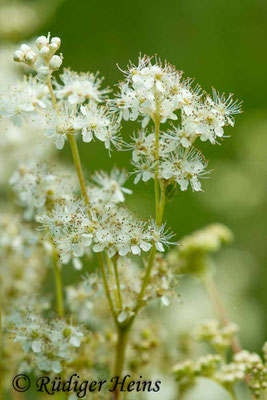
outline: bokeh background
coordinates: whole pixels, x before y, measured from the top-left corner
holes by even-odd
[[[243,113],[236,118],[236,128],[226,131],[231,136],[218,145],[202,144],[202,150],[210,161],[209,166],[213,171],[210,178],[203,182],[204,192],[200,193],[183,192],[178,195],[167,207],[166,219],[179,240],[184,235],[213,222],[222,222],[234,230],[235,243],[221,251],[217,258],[216,280],[231,317],[241,325],[241,340],[245,347],[251,350],[259,350],[267,335],[267,272],[266,268],[267,238],[267,187],[266,183],[267,173],[266,151],[267,147],[267,0],[137,0],[133,1],[113,0],[75,0],[16,2],[0,0],[0,24],[1,46],[30,39],[35,36],[50,31],[52,35],[61,37],[64,65],[78,71],[99,71],[105,78],[105,84],[112,87],[123,77],[117,65],[124,69],[130,59],[136,63],[139,53],[151,55],[157,54],[184,71],[186,76],[193,77],[208,92],[212,86],[221,92],[232,93],[243,102]],[[93,169],[110,169],[114,164],[129,169],[130,153],[113,151],[110,158],[99,142],[81,146],[81,156],[87,177]],[[213,312],[208,306],[198,282],[190,281],[181,286],[182,303],[174,317],[189,325],[196,314],[208,316]],[[127,185],[135,190],[128,203],[143,217],[153,213],[153,193],[149,184],[142,183],[135,187],[131,178]],[[126,139],[136,127],[132,124],[124,124],[123,134]],[[66,160],[70,159],[70,153],[65,145],[64,156]],[[63,278],[68,282],[71,278],[70,268]],[[20,16],[25,15],[23,24]],[[197,311],[198,306],[204,310]]]

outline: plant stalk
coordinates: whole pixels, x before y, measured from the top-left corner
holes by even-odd
[[[128,328],[124,329],[119,327],[118,332],[118,336],[116,348],[116,355],[114,372],[114,376],[119,376],[117,377],[121,378],[123,372],[125,355],[127,346],[129,329]],[[118,400],[120,396],[120,391],[118,387],[117,389],[114,393],[114,396],[115,400]]]
[[[60,267],[58,263],[58,255],[55,248],[54,243],[53,245],[53,257],[52,257],[54,273],[55,277],[56,290],[57,304],[57,309],[58,315],[61,319],[64,315],[64,306],[63,293],[63,289],[61,271]]]
[[[207,271],[201,276],[203,284],[216,311],[218,316],[222,322],[224,326],[225,326],[229,325],[230,321],[227,314],[222,302],[216,286],[212,276],[209,271]],[[232,349],[234,353],[238,353],[242,350],[238,337],[234,337],[232,343]]]
[[[116,287],[114,276],[114,272],[112,266],[111,260],[107,254],[108,253],[105,253],[106,257],[106,261],[107,265],[108,275],[110,283],[112,289],[111,291],[116,304],[116,307],[119,308],[119,301],[117,292]]]
[[[118,265],[117,260],[118,262],[118,257],[116,254],[112,259],[113,263],[115,276],[117,288],[117,292],[118,300],[119,309],[122,310],[123,306],[122,305],[122,301],[120,285],[119,274],[118,269]]]
[[[150,251],[147,267],[141,289],[139,293],[134,311],[134,315],[128,323],[126,332],[119,326],[117,342],[115,368],[116,376],[120,377],[123,370],[123,368],[129,332],[133,324],[138,311],[142,308],[144,299],[145,292],[150,281],[151,273],[154,264],[156,253],[156,248],[154,243]],[[159,170],[159,146],[160,124],[160,103],[157,97],[157,92],[155,87],[156,105],[156,110],[154,119],[153,119],[155,127],[155,158],[156,162],[155,167],[154,185],[155,195],[155,204],[156,224],[157,228],[161,226],[163,216],[166,199],[165,194],[165,185],[160,185],[158,176]],[[120,392],[116,392],[115,395],[115,400],[119,400]],[[161,190],[161,197],[160,194],[160,188]]]
[[[105,291],[106,295],[109,305],[111,313],[115,324],[117,328],[118,326],[117,315],[115,311],[113,301],[111,296],[107,278],[105,268],[103,257],[102,253],[97,253],[97,256],[100,269],[103,281]]]
[[[71,134],[68,134],[67,137],[69,141],[71,148],[72,153],[74,162],[76,169],[80,185],[81,191],[85,201],[86,205],[90,204],[89,203],[89,200],[87,192],[86,187],[85,179],[83,173],[79,154],[78,147],[75,138],[75,136]]]

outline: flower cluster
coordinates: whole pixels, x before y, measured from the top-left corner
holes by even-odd
[[[202,92],[200,87],[192,88],[192,81],[189,79],[182,80],[182,72],[175,69],[175,67],[167,63],[164,64],[157,60],[153,65],[151,58],[145,56],[140,58],[137,66],[130,64],[127,71],[123,71],[125,76],[125,80],[119,84],[120,91],[113,103],[115,107],[119,109],[121,117],[125,119],[135,120],[140,116],[142,119],[142,126],[145,127],[148,123],[150,119],[155,120],[155,115],[158,114],[160,122],[164,123],[169,119],[174,120],[178,119],[177,113],[178,109],[182,114],[181,128],[175,131],[177,137],[179,137],[185,147],[189,147],[195,136],[200,136],[201,140],[210,140],[213,144],[217,137],[223,137],[223,127],[228,124],[233,125],[234,121],[231,116],[240,112],[240,104],[232,99],[231,94],[227,99],[224,95],[220,96],[214,89],[212,97]]]
[[[59,56],[55,54],[58,50],[60,48],[61,42],[60,38],[56,37],[50,37],[50,33],[47,37],[41,36],[36,39],[35,46],[33,49],[27,44],[22,44],[19,49],[14,52],[14,61],[24,63],[28,65],[32,68],[36,70],[39,77],[45,77],[50,76],[51,72],[55,71],[59,69],[62,63],[62,55]]]
[[[159,346],[159,342],[156,331],[151,329],[142,327],[141,331],[137,333],[133,341],[130,356],[130,363],[129,367],[134,373],[138,373],[138,370],[149,364],[152,355],[154,355]]]
[[[39,82],[35,77],[29,76],[28,78],[24,78],[23,82],[18,82],[17,84],[11,85],[0,95],[0,115],[5,119],[10,119],[16,126],[21,126],[24,120],[33,115],[34,111],[38,108],[42,110],[46,109],[47,105],[47,101],[48,88],[43,83]]]
[[[72,105],[85,103],[83,102],[92,100],[96,102],[101,102],[105,99],[105,95],[110,91],[107,89],[101,89],[101,86],[103,79],[98,77],[98,72],[97,74],[89,73],[79,73],[72,71],[69,69],[64,69],[63,74],[59,75],[62,83],[55,82],[55,94],[57,98],[61,101],[67,100]]]
[[[173,367],[173,371],[178,382],[181,391],[190,389],[198,377],[207,377],[224,387],[228,392],[233,393],[233,388],[236,383],[243,382],[247,382],[254,396],[258,398],[267,390],[267,376],[266,359],[264,362],[259,355],[245,350],[234,353],[230,362],[227,362],[223,353],[220,355],[207,355],[195,361],[190,360],[186,360],[178,363]],[[234,325],[223,328],[218,333],[218,325],[214,322],[201,326],[201,331],[197,336],[210,342],[218,353],[230,346],[230,340],[237,329]]]
[[[50,138],[54,138],[57,149],[62,149],[66,140],[68,135],[81,134],[82,140],[86,143],[91,142],[94,136],[104,144],[106,149],[110,150],[112,145],[118,148],[121,144],[121,139],[119,135],[119,128],[115,118],[111,115],[106,107],[97,105],[94,101],[84,106],[71,105],[71,104],[65,102],[58,106],[58,110],[50,109],[46,114],[46,119],[47,123],[46,136]]]
[[[91,212],[88,214],[88,209],[84,202],[77,198],[73,198],[61,195],[60,200],[55,202],[54,208],[37,216],[37,221],[42,225],[42,229],[48,229],[59,251],[60,257],[63,263],[68,263],[72,257],[82,257],[91,246],[94,252],[101,252],[106,251],[111,259],[116,253],[120,256],[125,256],[130,253],[136,255],[140,255],[141,251],[148,252],[154,243],[156,249],[160,252],[164,252],[164,245],[169,245],[173,243],[169,240],[174,236],[165,228],[165,224],[159,227],[152,221],[144,221],[140,220],[125,207],[118,206],[124,199],[124,193],[132,193],[123,186],[127,176],[124,170],[121,174],[117,169],[113,169],[110,175],[102,171],[95,174],[92,178],[95,185],[89,186],[88,191],[90,198]]]
[[[171,303],[173,298],[179,294],[177,293],[178,287],[178,277],[172,269],[170,269],[168,264],[161,254],[158,254],[155,261],[155,265],[152,273],[151,280],[150,284],[149,284],[145,298],[146,301],[155,299],[159,299],[161,306],[169,306]]]
[[[30,219],[47,208],[51,208],[54,202],[64,198],[69,198],[71,194],[70,185],[72,181],[72,177],[62,172],[58,172],[44,164],[38,165],[30,163],[26,164],[21,164],[17,170],[14,173],[10,179],[10,183],[14,192],[15,192],[19,203],[25,209],[24,216],[28,221]]]
[[[77,117],[73,124],[73,128],[77,131],[81,132],[82,138],[85,143],[91,142],[94,136],[99,140],[104,143],[106,149],[110,150],[111,144],[118,148],[121,144],[121,139],[119,135],[119,126],[116,119],[105,106],[99,106],[94,102],[90,102],[89,104],[80,107],[80,113]]]
[[[120,171],[118,168],[114,167],[110,172],[110,174],[104,171],[99,171],[95,173],[92,177],[92,184],[88,188],[88,192],[90,200],[90,203],[94,210],[99,214],[106,207],[104,206],[111,207],[113,203],[114,205],[125,201],[125,194],[132,194],[132,190],[129,189],[123,186],[129,176],[125,170]]]
[[[180,273],[189,273],[198,275],[203,273],[209,265],[209,255],[218,251],[223,244],[231,243],[233,239],[233,234],[229,228],[222,224],[211,224],[182,238],[179,242],[179,247],[176,249],[168,253],[168,262]]]
[[[199,179],[207,174],[206,169],[207,163],[201,153],[192,147],[189,151],[179,146],[179,143],[166,135],[159,136],[159,161],[158,166],[155,160],[155,132],[147,134],[147,130],[142,130],[138,132],[138,135],[133,137],[133,143],[127,146],[132,150],[132,162],[135,168],[134,172],[136,175],[134,183],[138,183],[141,180],[145,182],[154,178],[156,167],[158,170],[159,178],[168,182],[168,184],[177,183],[182,191],[187,190],[189,183],[194,191],[201,191],[201,185]]]
[[[53,72],[61,67],[63,56],[54,55],[61,45],[60,39],[56,37],[51,38],[49,33],[48,37],[41,36],[36,39],[35,50],[25,44],[21,45],[20,49],[14,53],[14,60],[29,65],[37,74],[37,78],[31,77],[22,84],[18,84],[15,88],[11,88],[8,93],[0,98],[0,114],[18,124],[22,123],[22,118],[26,118],[30,112],[38,112],[46,118],[47,123],[46,136],[54,138],[57,149],[62,149],[66,140],[69,135],[81,134],[83,141],[87,143],[95,137],[102,142],[110,152],[111,144],[118,148],[122,143],[119,133],[120,127],[116,116],[107,105],[97,105],[105,100],[108,89],[101,89],[102,79],[91,73],[78,73],[65,69],[61,77],[61,83],[51,79]],[[48,100],[48,91],[52,98]],[[40,111],[40,107],[46,109]],[[41,83],[46,82],[48,86]]]
[[[209,320],[207,321],[201,322],[195,330],[194,335],[196,340],[201,341],[205,341],[209,343],[219,354],[224,353],[230,346],[234,337],[240,328],[235,324],[231,322],[227,325],[221,327],[217,320]]]
[[[182,361],[177,363],[173,368],[173,372],[177,381],[178,381],[180,386],[184,389],[191,386],[198,377],[212,377],[222,361],[220,356],[216,355],[208,355],[201,357],[196,361],[188,360]]]
[[[101,252],[106,251],[111,259],[116,253],[121,256],[125,256],[130,253],[136,255],[140,255],[142,250],[145,252],[149,251],[154,243],[158,251],[164,251],[163,244],[167,245],[171,244],[170,239],[172,235],[164,231],[164,226],[157,228],[153,222],[148,224],[138,219],[124,207],[107,209],[101,216],[92,218],[88,216],[87,208],[80,200],[72,199],[68,201],[63,200],[55,204],[55,207],[49,212],[38,216],[37,221],[42,224],[44,229],[49,229],[59,251],[60,257],[63,263],[68,263],[72,257],[79,257],[83,256],[86,250],[94,243],[92,248],[94,252]]]
[[[64,363],[71,362],[75,354],[75,349],[79,348],[84,337],[84,333],[80,328],[70,325],[63,320],[45,321],[42,317],[31,312],[22,314],[20,319],[12,330],[15,342],[21,343],[25,352],[30,354],[32,361],[40,371],[46,371],[48,372],[61,373]],[[30,368],[34,367],[31,363]]]
[[[185,191],[188,187],[189,183],[194,191],[201,191],[201,185],[199,179],[207,174],[206,170],[207,164],[202,154],[192,146],[198,137],[203,141],[209,140],[212,144],[216,143],[218,138],[222,138],[224,134],[224,127],[228,125],[234,126],[233,115],[240,113],[240,104],[232,99],[232,94],[228,98],[224,95],[220,96],[214,89],[213,96],[208,95],[198,86],[193,88],[191,79],[182,80],[182,73],[167,63],[162,63],[158,60],[153,64],[151,58],[145,56],[140,58],[137,66],[130,64],[127,71],[123,71],[126,79],[119,84],[119,92],[116,98],[111,101],[113,110],[118,110],[120,118],[133,121],[140,117],[142,121],[142,130],[133,138],[133,142],[128,148],[133,151],[132,161],[136,172],[135,184],[141,179],[145,182],[154,178],[171,183],[178,184],[181,190]],[[159,126],[169,120],[177,120],[178,126],[170,125],[162,132]],[[151,120],[154,125],[152,132],[144,130]]]
[[[214,379],[221,384],[226,387],[235,383],[243,381],[246,379],[248,380],[248,384],[255,397],[258,398],[260,397],[262,393],[266,393],[267,387],[267,371],[266,360],[264,364],[261,358],[257,353],[252,353],[248,351],[244,350],[233,356],[232,362],[223,366],[220,371],[216,372]]]
[[[183,101],[191,92],[186,93],[188,82],[181,84],[181,72],[176,70],[173,66],[167,64],[163,65],[160,62],[153,65],[151,59],[147,56],[139,58],[139,62],[137,66],[130,64],[127,71],[123,71],[126,80],[119,84],[119,93],[113,103],[115,107],[119,109],[120,115],[123,119],[135,121],[140,116],[142,119],[142,126],[144,127],[148,124],[149,120],[154,118],[155,113],[159,111],[161,121],[164,122],[168,119],[176,120],[177,118],[175,111],[180,108]]]
[[[75,258],[83,256],[90,245],[91,245],[94,231],[94,221],[89,217],[84,203],[78,199],[72,198],[68,200],[63,199],[56,203],[52,210],[46,213],[38,215],[35,219],[42,225],[42,229],[49,230],[52,238],[58,249],[61,261],[64,263],[68,263],[73,257]],[[77,260],[73,265],[80,270],[80,264]]]
[[[18,215],[8,214],[0,214],[0,278],[1,288],[2,306],[9,309],[17,302],[24,298],[23,305],[34,302],[34,297],[39,291],[43,283],[46,272],[46,268],[44,268],[46,256],[46,252],[39,244],[40,242],[39,233],[28,224],[24,222],[22,218]]]
[[[83,278],[82,282],[75,286],[68,286],[66,289],[66,302],[72,313],[78,320],[80,322],[84,323],[90,321],[96,317],[94,310],[94,299],[102,296],[102,289],[99,278],[97,274],[90,273]]]

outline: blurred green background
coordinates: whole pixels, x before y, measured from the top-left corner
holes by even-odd
[[[259,349],[267,335],[266,311],[267,307],[266,285],[267,219],[266,207],[267,191],[266,179],[267,175],[266,150],[267,146],[267,106],[266,102],[267,84],[267,54],[266,50],[267,34],[267,0],[164,0],[107,1],[91,0],[66,0],[60,4],[57,10],[38,31],[31,32],[25,39],[30,39],[33,35],[44,34],[49,31],[63,40],[61,50],[64,56],[64,65],[78,71],[99,71],[105,78],[105,84],[112,87],[123,77],[116,64],[124,70],[129,60],[136,62],[139,53],[151,55],[157,54],[184,71],[186,76],[193,77],[208,92],[213,86],[221,92],[232,93],[243,102],[243,113],[236,118],[236,128],[229,128],[225,133],[232,136],[224,140],[221,146],[217,145],[203,144],[202,149],[209,162],[209,167],[213,170],[210,179],[203,181],[204,193],[183,192],[178,195],[168,206],[166,216],[168,223],[177,235],[177,239],[190,232],[212,222],[223,222],[234,231],[235,244],[224,253],[225,272],[218,271],[218,281],[223,276],[222,293],[226,301],[230,292],[233,300],[228,313],[241,324],[243,344],[251,349]],[[110,169],[113,164],[129,169],[130,153],[113,151],[110,158],[100,142],[81,146],[81,157],[88,177],[92,169]],[[153,194],[151,186],[142,183],[135,187],[135,193],[129,200],[130,205],[142,216],[153,213]],[[126,140],[137,127],[133,124],[124,124],[123,133]],[[242,280],[242,293],[235,296],[235,287]],[[67,147],[64,156],[71,157]],[[127,186],[133,188],[133,183],[131,178]],[[246,331],[253,331],[253,335],[246,335]]]

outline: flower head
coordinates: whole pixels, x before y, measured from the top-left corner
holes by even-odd
[[[25,352],[28,353],[31,358],[32,363],[31,367],[36,366],[40,371],[44,371],[56,373],[60,373],[65,365],[75,359],[75,349],[79,348],[84,337],[83,331],[79,328],[68,323],[63,320],[46,321],[42,317],[31,312],[21,313],[19,322],[12,328],[12,335],[14,339],[14,342],[21,343]]]
[[[77,111],[76,107],[74,107],[66,103],[65,103],[58,109],[60,110],[50,109],[46,115],[47,127],[45,135],[50,138],[55,138],[55,144],[57,149],[62,149],[64,146],[66,138],[67,140],[67,135],[71,135],[75,134],[75,130],[74,125],[77,118]]]
[[[68,200],[64,200],[57,202],[51,211],[41,214],[36,217],[37,222],[41,224],[40,229],[49,230],[52,238],[58,250],[60,258],[63,264],[67,263],[72,259],[73,261],[77,257],[83,256],[90,247],[93,237],[95,222],[89,218],[86,207],[83,202],[78,199],[73,198]],[[74,263],[74,266],[80,268],[80,263]]]
[[[15,125],[21,126],[23,120],[27,118],[31,113],[33,113],[36,107],[46,108],[46,100],[48,89],[41,83],[37,79],[30,76],[29,78],[26,78],[21,82],[9,87],[6,93],[0,95],[0,115],[5,118],[9,118]]]
[[[94,136],[99,140],[104,143],[106,148],[110,150],[112,144],[116,147],[118,147],[121,141],[118,134],[119,132],[119,126],[114,116],[110,114],[109,110],[104,106],[98,106],[95,102],[91,102],[85,106],[81,106],[80,111],[81,113],[75,121],[74,126],[75,129],[81,131],[83,141],[87,143],[92,141]]]
[[[109,174],[103,171],[96,172],[93,176],[92,179],[95,183],[103,189],[103,198],[106,193],[109,202],[117,204],[117,203],[124,202],[125,198],[124,194],[132,194],[132,190],[122,187],[127,179],[127,174],[125,170],[120,171],[119,169],[113,168]]]
[[[91,73],[79,73],[72,71],[69,69],[64,69],[63,74],[60,75],[60,78],[63,84],[55,83],[56,88],[55,93],[59,100],[63,100],[67,99],[70,104],[81,104],[88,100],[92,100],[96,102],[102,102],[105,96],[109,91],[106,89],[101,89],[102,79],[98,77],[98,73],[95,74]]]
[[[164,245],[167,246],[177,244],[169,240],[175,235],[173,233],[169,231],[169,229],[165,230],[166,224],[162,224],[159,228],[153,219],[150,223],[149,229],[152,241],[156,244],[155,245],[156,249],[160,252],[164,252]]]

